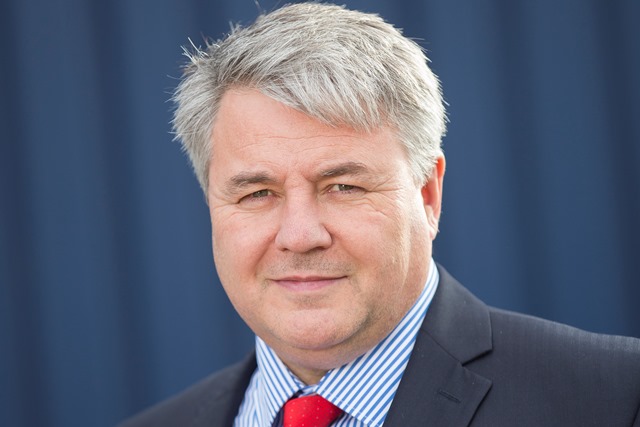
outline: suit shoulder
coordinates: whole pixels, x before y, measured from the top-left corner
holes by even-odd
[[[160,427],[179,426],[218,425],[225,425],[230,423],[211,424],[213,416],[223,420],[233,419],[244,395],[244,391],[255,368],[255,356],[251,355],[247,360],[232,365],[214,373],[178,394],[167,399],[122,422],[118,427],[135,427],[156,426]]]
[[[640,391],[640,339],[629,337],[593,333],[563,324],[527,315],[494,308],[490,308],[490,314],[494,347],[494,353],[515,360],[524,360],[537,367],[538,372],[555,372],[559,373],[580,372],[594,380],[612,378],[616,378],[620,381],[615,386],[620,390],[626,388]]]
[[[492,381],[492,387],[476,417],[477,425],[601,425],[616,426],[631,425],[640,405],[640,339],[592,333],[562,324],[526,315],[490,308],[489,313],[491,323],[493,348],[491,352],[470,362],[466,367]],[[501,423],[488,422],[495,419],[496,413],[500,413]],[[522,424],[517,420],[529,420]]]
[[[588,332],[566,325],[526,315],[489,307],[472,295],[440,267],[441,281],[426,318],[424,327],[426,334],[465,368],[469,374],[480,376],[490,383],[490,388],[474,418],[474,425],[580,426],[587,425],[630,426],[637,419],[640,403],[640,340],[636,338],[606,335]]]
[[[610,357],[612,352],[618,353],[623,357],[629,357],[640,363],[640,339],[632,337],[602,334],[585,331],[568,325],[520,313],[489,307],[494,339],[499,343],[504,336],[512,340],[519,337],[526,340],[530,343],[549,344],[544,348],[549,349],[556,348],[560,349],[592,351],[599,355],[603,351]]]

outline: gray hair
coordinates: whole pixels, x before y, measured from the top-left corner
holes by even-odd
[[[229,88],[252,88],[288,106],[331,126],[345,125],[360,131],[372,131],[383,126],[391,127],[405,147],[414,178],[421,183],[426,182],[441,151],[441,140],[446,128],[445,108],[438,79],[427,66],[427,59],[419,45],[402,35],[400,31],[376,15],[349,10],[337,5],[313,3],[303,3],[285,6],[267,14],[260,15],[253,24],[245,28],[236,26],[227,37],[187,54],[190,60],[185,69],[184,76],[174,95],[176,106],[173,124],[176,135],[189,157],[198,180],[206,196],[212,144],[212,130],[222,97]]]

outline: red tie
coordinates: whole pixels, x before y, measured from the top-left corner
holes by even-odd
[[[284,406],[284,427],[328,427],[343,411],[319,395],[312,395],[290,399]]]

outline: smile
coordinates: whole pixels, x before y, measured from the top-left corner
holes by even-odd
[[[272,280],[272,282],[289,290],[296,292],[306,292],[320,290],[336,284],[347,276],[332,277],[316,276],[289,276]]]

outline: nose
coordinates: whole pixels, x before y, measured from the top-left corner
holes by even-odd
[[[276,247],[280,250],[298,253],[305,253],[317,249],[326,249],[332,244],[332,237],[321,220],[320,209],[316,199],[312,197],[288,198],[282,206],[279,228],[275,240]]]

